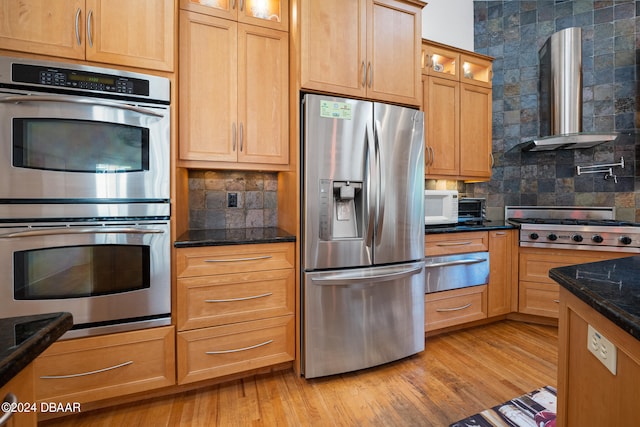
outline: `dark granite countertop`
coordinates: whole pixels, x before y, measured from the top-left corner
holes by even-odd
[[[425,234],[432,234],[453,233],[457,232],[480,231],[486,231],[504,229],[514,229],[518,227],[503,221],[486,221],[481,224],[472,224],[468,225],[462,224],[451,225],[429,226],[425,226]]]
[[[48,314],[16,317],[0,319],[0,387],[7,383],[68,330],[74,325],[71,313],[61,312]]]
[[[623,258],[554,268],[550,270],[549,277],[554,280],[629,334],[640,340],[640,256],[634,256]]]
[[[295,242],[295,236],[279,228],[273,227],[267,227],[263,228],[222,229],[199,229],[189,230],[178,237],[174,245],[178,248],[208,246],[237,245],[242,244],[276,243],[281,242]]]

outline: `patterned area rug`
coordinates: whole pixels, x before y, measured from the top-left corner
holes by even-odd
[[[533,391],[451,424],[449,427],[473,427],[477,426],[484,427],[555,427],[556,423],[556,389],[550,386],[546,386]]]

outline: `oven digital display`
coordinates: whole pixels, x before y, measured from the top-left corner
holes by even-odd
[[[115,80],[116,79],[102,76],[77,74],[73,73],[68,76],[68,79],[71,81],[83,82],[94,83],[99,83],[113,86],[115,84]]]

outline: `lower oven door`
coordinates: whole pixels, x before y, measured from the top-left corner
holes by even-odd
[[[167,324],[170,318],[170,242],[169,221],[157,221],[61,224],[57,223],[4,226],[0,227],[0,270],[3,274],[0,290],[0,312],[5,317],[65,311],[73,314],[74,328],[65,337],[88,335],[147,327],[151,324]]]
[[[460,254],[425,258],[425,292],[428,293],[480,285],[487,284],[489,280],[489,252],[476,252],[474,253]]]

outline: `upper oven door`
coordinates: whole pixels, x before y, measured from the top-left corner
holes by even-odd
[[[169,200],[170,160],[170,111],[168,106],[148,105],[77,96],[0,91],[0,199],[148,199]]]

